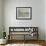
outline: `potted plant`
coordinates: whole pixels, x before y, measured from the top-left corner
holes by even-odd
[[[6,32],[3,32],[3,39],[6,39]]]
[[[7,40],[6,40],[6,32],[4,30],[3,31],[2,30],[0,30],[0,44],[6,44],[6,42]],[[4,32],[3,32],[4,31]]]

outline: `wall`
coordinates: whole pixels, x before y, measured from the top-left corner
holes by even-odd
[[[45,1],[45,41],[46,39],[46,0]]]
[[[33,14],[32,25],[34,26],[38,26],[39,28],[39,38],[41,39],[45,39],[45,4],[44,0],[36,0],[31,2],[33,2],[33,6],[32,4],[33,8],[33,13],[32,16]]]
[[[45,16],[44,10],[45,12],[44,7],[45,9],[44,4],[44,0],[4,0],[4,20],[5,32],[6,30],[8,36],[9,32],[9,27],[11,26],[15,27],[13,26],[17,27],[15,26],[30,26],[28,27],[32,26],[36,26],[39,27],[39,39],[45,39],[45,18],[44,20]],[[32,20],[16,20],[16,7],[32,7]]]
[[[2,0],[0,0],[0,39],[2,36]]]

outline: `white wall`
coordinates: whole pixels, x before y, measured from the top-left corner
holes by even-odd
[[[45,1],[45,41],[46,39],[46,0]]]
[[[2,18],[2,1],[0,0],[0,27],[1,29],[2,20],[1,22]]]
[[[32,25],[34,26],[38,26],[39,28],[39,36],[40,34],[39,38],[41,39],[45,39],[45,4],[44,0],[36,0],[34,1],[35,0],[31,1],[33,2],[32,6],[33,6],[32,10],[33,8],[32,12],[33,10],[32,14],[33,12],[32,16],[33,14]]]
[[[15,27],[13,26],[17,27],[15,26],[34,26],[39,27],[39,38],[41,39],[45,39],[45,18],[44,20],[45,16],[45,14],[44,10],[45,12],[44,7],[45,9],[44,4],[44,0],[5,0],[4,3],[4,20],[5,32],[6,30],[8,36],[9,32],[9,27],[11,26]],[[32,20],[16,20],[16,7],[32,7]]]
[[[2,0],[0,0],[0,39],[2,36]]]

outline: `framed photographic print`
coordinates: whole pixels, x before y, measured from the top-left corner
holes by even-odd
[[[16,7],[16,19],[25,20],[27,20],[32,19],[32,7]]]

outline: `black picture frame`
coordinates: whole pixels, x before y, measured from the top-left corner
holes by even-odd
[[[32,18],[32,7],[16,7],[16,19],[21,20],[31,20]]]

